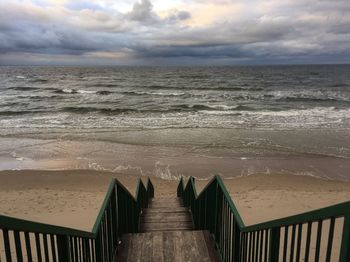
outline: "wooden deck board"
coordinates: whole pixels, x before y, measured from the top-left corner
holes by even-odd
[[[132,245],[121,243],[125,247],[129,247],[129,251],[124,249],[120,252],[117,258],[117,261],[133,262],[142,261],[148,262],[149,261],[179,262],[190,261],[196,262],[219,261],[217,260],[213,260],[209,253],[204,235],[204,231],[170,231],[166,232],[155,232],[147,233],[129,234],[129,237],[122,239],[129,242],[131,238]]]
[[[148,208],[143,210],[140,220],[140,233],[134,234],[128,234],[123,236],[118,255],[117,261],[136,262],[142,261],[149,262],[153,261],[168,262],[189,262],[191,261],[196,262],[219,261],[215,255],[215,250],[211,244],[210,233],[203,231],[193,231],[192,217],[188,209],[183,206],[181,200],[174,198],[172,199],[156,199],[151,202]]]
[[[154,222],[164,221],[165,222],[181,222],[186,221],[190,222],[193,220],[188,212],[184,213],[186,212],[182,213],[150,213],[144,214],[141,218],[141,223]]]

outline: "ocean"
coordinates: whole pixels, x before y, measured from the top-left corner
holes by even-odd
[[[194,175],[199,178],[206,178],[214,174],[232,177],[262,173],[282,173],[317,176],[325,179],[350,180],[350,65],[299,65],[295,66],[243,66],[221,67],[12,67],[0,67],[0,169],[93,169],[156,176],[175,180],[182,176]]]

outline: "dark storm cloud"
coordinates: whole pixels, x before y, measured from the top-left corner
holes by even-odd
[[[148,0],[142,0],[134,3],[130,11],[122,13],[114,9],[103,7],[94,2],[78,1],[70,2],[59,8],[26,2],[4,1],[0,4],[0,62],[5,55],[8,62],[12,54],[24,53],[29,54],[69,55],[78,61],[83,56],[101,53],[105,56],[109,53],[125,54],[123,60],[145,61],[153,59],[169,60],[186,61],[191,57],[195,60],[216,61],[222,59],[226,62],[231,59],[234,63],[238,59],[253,63],[266,61],[270,63],[283,61],[320,62],[339,60],[340,63],[350,59],[350,18],[347,14],[350,10],[350,2],[341,0],[329,1],[308,1],[304,0],[279,2],[271,0],[263,2],[262,6],[254,8],[246,14],[219,17],[213,21],[194,24],[188,23],[195,14],[195,9],[183,10],[171,9],[161,16],[155,11],[152,3]],[[228,7],[232,2],[223,0],[221,4]],[[192,1],[201,4],[211,1]],[[262,2],[248,1],[258,4]]]

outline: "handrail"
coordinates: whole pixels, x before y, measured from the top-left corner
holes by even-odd
[[[182,197],[185,205],[189,207],[191,212],[194,223],[196,229],[209,230],[213,237],[217,249],[222,261],[237,261],[244,262],[269,261],[274,262],[281,261],[300,261],[303,257],[304,261],[319,261],[322,255],[324,261],[350,262],[350,201],[304,213],[253,225],[245,226],[237,209],[222,180],[219,176],[214,176],[198,195],[195,186],[195,179],[190,177],[185,185],[181,177],[177,190],[178,197]],[[335,251],[335,243],[337,238],[340,242],[339,248]],[[341,235],[335,230],[336,226],[342,227]]]
[[[310,221],[315,221],[327,219],[331,217],[337,218],[350,214],[350,200],[345,202],[341,203],[323,208],[318,209],[307,212],[278,219],[270,221],[252,225],[242,228],[242,231],[245,232],[260,230],[273,227],[280,227],[287,226],[291,224],[306,223]]]
[[[8,216],[0,215],[0,229],[17,230],[31,232],[35,233],[56,234],[64,235],[73,233],[74,235],[78,235],[84,237],[94,237],[94,234],[91,232],[65,227],[36,222],[31,221],[12,217]]]
[[[94,235],[94,237],[97,233],[99,226],[100,223],[105,210],[106,210],[108,203],[115,188],[115,181],[114,179],[111,181],[104,199],[100,208],[100,210],[97,216],[93,227],[92,232]]]
[[[21,261],[25,260],[32,261],[60,261],[64,262],[87,261],[115,261],[117,249],[121,235],[125,233],[130,233],[138,231],[141,209],[147,207],[149,198],[152,198],[154,194],[154,188],[150,179],[147,180],[147,189],[142,180],[139,179],[134,197],[117,179],[113,179],[110,184],[91,232],[30,221],[0,215],[0,258],[2,260],[1,249],[4,250],[5,261]],[[15,241],[10,241],[12,236]],[[3,249],[1,246],[3,242]]]

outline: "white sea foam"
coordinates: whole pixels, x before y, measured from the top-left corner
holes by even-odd
[[[77,93],[84,94],[95,94],[99,91],[89,90],[77,90]]]
[[[62,90],[64,93],[72,93],[76,90],[72,89],[66,88]]]

